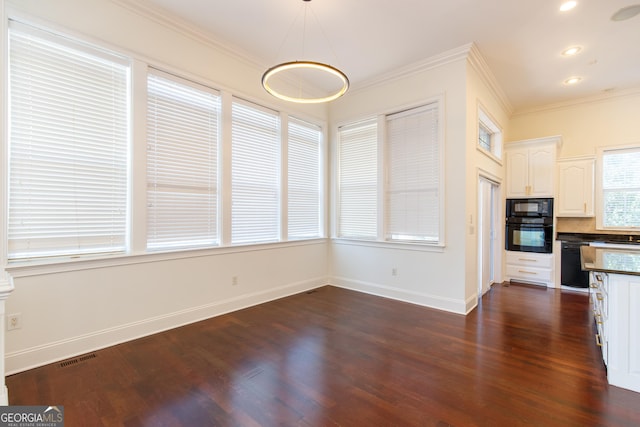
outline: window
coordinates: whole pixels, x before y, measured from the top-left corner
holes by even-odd
[[[479,106],[478,113],[478,148],[483,152],[498,160],[502,158],[502,133],[500,129],[487,113]]]
[[[9,38],[9,124],[8,259],[121,251],[125,250],[127,237],[128,81],[129,68],[126,60],[113,54],[11,21]]]
[[[147,139],[147,248],[154,249],[181,247],[189,247],[218,244],[217,219],[218,146],[220,114],[220,98],[217,91],[153,70],[148,77]]]
[[[640,167],[640,147],[630,147],[628,148],[602,150],[600,154],[601,163],[600,184],[601,215],[597,215],[598,228],[621,229],[637,229],[640,225]]]
[[[343,238],[373,239],[377,238],[378,174],[377,138],[377,120],[369,120],[347,126],[341,127],[338,132],[338,160],[339,164],[338,191],[338,203],[337,236]]]
[[[321,180],[323,176],[321,169],[321,142],[322,132],[319,126],[295,119],[290,117],[288,125],[288,238],[292,240],[297,239],[316,238],[322,236],[321,211],[322,206],[321,193],[322,184]]]
[[[478,138],[479,142],[479,146],[486,151],[492,152],[492,144],[493,146],[492,140],[493,134],[481,121],[479,124],[479,136]]]
[[[386,116],[385,162],[387,166],[386,201],[386,239],[398,241],[439,242],[440,183],[440,159],[438,115],[438,104],[434,103],[429,105]]]
[[[104,49],[9,19],[6,84],[7,88],[7,150],[0,150],[0,164],[7,164],[6,198],[0,198],[0,224],[7,239],[0,247],[0,258],[16,263],[37,258],[44,262],[53,257],[77,258],[85,255],[120,254],[145,248],[147,252],[312,239],[324,237],[325,182],[324,133],[322,126],[275,111],[147,65]],[[145,82],[133,91],[131,82]]]
[[[257,243],[278,241],[280,237],[280,121],[278,113],[238,99],[234,99],[232,109],[232,181],[231,185],[232,203],[232,219],[231,242],[235,244]]]

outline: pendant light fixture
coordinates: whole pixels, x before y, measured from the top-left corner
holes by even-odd
[[[349,80],[345,74],[337,68],[322,62],[307,60],[296,60],[281,63],[267,69],[262,77],[262,85],[267,92],[280,99],[287,101],[299,103],[322,103],[334,100],[345,94],[349,87]],[[305,53],[307,14],[310,8],[310,0],[302,0],[304,4],[304,22],[302,38],[302,57]],[[304,91],[303,87],[313,87]]]

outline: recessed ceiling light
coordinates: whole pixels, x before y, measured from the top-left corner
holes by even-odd
[[[572,1],[567,1],[561,4],[560,9],[560,11],[568,11],[576,7],[577,5],[577,1]]]
[[[573,56],[580,52],[582,49],[582,47],[578,46],[573,46],[564,50],[562,53],[563,56]]]
[[[563,82],[566,85],[573,85],[578,83],[583,79],[580,77],[575,76],[567,79]]]
[[[639,14],[640,14],[640,3],[635,5],[628,6],[619,10],[611,16],[611,20],[616,21],[621,21],[629,19]]]

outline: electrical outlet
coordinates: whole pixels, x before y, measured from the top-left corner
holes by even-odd
[[[17,329],[20,329],[22,324],[21,318],[21,314],[20,313],[17,313],[13,314],[7,315],[7,330],[9,331]]]
[[[238,284],[238,278],[237,276],[233,276],[231,282],[232,286],[237,286]]]

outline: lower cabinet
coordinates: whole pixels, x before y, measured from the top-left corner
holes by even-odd
[[[553,254],[549,254],[522,252],[506,251],[506,279],[545,285],[549,287],[554,287],[554,261]]]
[[[590,272],[590,279],[591,301],[597,328],[596,342],[601,346],[603,359],[607,367],[607,376],[610,384],[616,386],[635,391],[640,392],[640,276],[625,275],[596,272]]]

